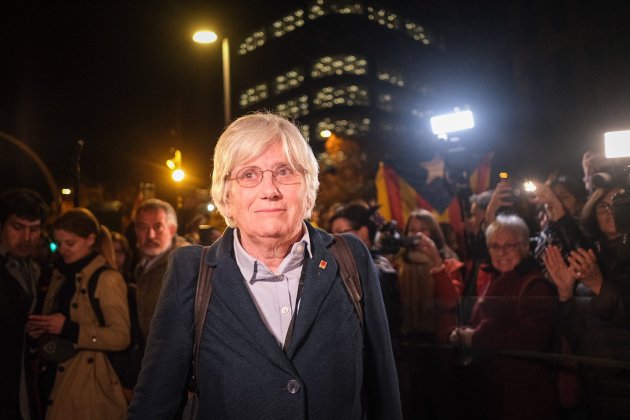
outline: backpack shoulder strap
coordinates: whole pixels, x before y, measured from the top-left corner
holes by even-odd
[[[212,285],[211,278],[214,268],[205,263],[206,257],[211,247],[206,246],[202,248],[195,297],[194,320],[193,355],[193,375],[191,381],[191,388],[195,388],[197,374],[196,369],[199,353],[199,347],[202,333],[205,321],[205,315],[207,311],[212,291]]]
[[[95,297],[95,292],[98,282],[99,276],[105,271],[114,269],[108,264],[104,264],[96,269],[92,274],[88,280],[87,291],[89,300],[93,310],[97,318],[98,322],[101,327],[105,326],[105,320],[100,304],[99,299]]]
[[[353,302],[354,308],[363,329],[363,316],[362,301],[363,293],[357,266],[353,255],[344,237],[338,234],[334,234],[334,241],[331,246],[330,250],[340,267],[341,276],[344,284]]]

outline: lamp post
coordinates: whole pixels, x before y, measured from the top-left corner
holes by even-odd
[[[224,37],[222,40],[222,56],[223,78],[224,113],[224,121],[226,126],[230,123],[231,117],[231,98],[230,65],[229,42],[228,38]],[[192,38],[194,42],[202,44],[209,44],[218,40],[218,35],[214,32],[207,30],[202,30],[194,33]]]

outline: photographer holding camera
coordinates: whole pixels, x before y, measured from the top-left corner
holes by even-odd
[[[377,211],[378,207],[372,207],[362,203],[351,203],[338,208],[328,221],[330,228],[330,232],[334,234],[351,233],[359,237],[368,248],[377,270],[387,317],[393,347],[396,352],[398,348],[398,340],[402,318],[402,314],[397,272],[389,261],[375,245],[375,239],[381,218]]]
[[[453,406],[446,396],[453,390],[451,374],[447,371],[452,365],[452,360],[447,358],[451,355],[440,346],[445,343],[446,331],[456,322],[457,316],[458,299],[462,292],[461,273],[462,263],[455,258],[456,254],[446,246],[443,235],[433,214],[423,209],[416,209],[408,216],[402,238],[398,237],[397,244],[403,248],[398,257],[399,282],[403,312],[403,322],[401,332],[403,359],[409,365],[399,369],[405,418],[456,418],[449,413],[459,408]],[[407,400],[403,397],[412,395]]]

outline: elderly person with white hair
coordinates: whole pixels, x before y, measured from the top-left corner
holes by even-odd
[[[553,419],[559,416],[558,384],[550,363],[534,358],[526,358],[527,354],[548,352],[552,350],[554,331],[554,306],[555,292],[551,284],[545,279],[533,258],[529,254],[529,230],[525,222],[517,215],[499,215],[486,229],[486,240],[492,265],[488,269],[489,281],[479,295],[468,325],[456,328],[450,334],[449,340],[452,344],[461,345],[475,355],[473,366],[474,372],[473,399],[476,418],[493,419]]]
[[[213,244],[203,263],[213,267],[211,300],[208,306],[195,369],[198,400],[197,418],[248,419],[324,419],[401,418],[398,384],[378,277],[369,252],[359,239],[351,235],[344,235],[356,263],[362,290],[363,325],[339,273],[339,266],[329,248],[334,241],[332,236],[311,226],[307,221],[314,205],[319,184],[317,162],[309,145],[294,125],[284,118],[268,113],[257,113],[238,118],[222,134],[215,148],[211,196],[229,226],[222,238]],[[184,247],[173,252],[149,336],[143,367],[129,413],[129,418],[173,418],[183,401],[193,358],[193,312],[201,247]]]

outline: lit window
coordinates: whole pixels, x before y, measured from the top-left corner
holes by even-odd
[[[337,4],[330,4],[330,10],[332,13],[345,14],[363,14],[364,12],[363,6],[359,2],[343,1],[338,1]]]
[[[429,45],[430,41],[427,36],[423,27],[411,21],[406,21],[404,26],[406,33],[410,36],[415,40],[425,45]]]
[[[241,93],[239,97],[239,104],[242,108],[246,108],[256,103],[267,99],[269,95],[268,91],[268,87],[267,83],[261,83],[252,88],[248,88]]]
[[[237,55],[243,55],[254,50],[255,49],[265,44],[266,40],[266,34],[264,29],[259,29],[249,36],[245,38],[245,39],[239,46],[237,50]]]
[[[405,84],[404,80],[400,74],[396,72],[388,70],[377,71],[377,78],[382,81],[390,83],[393,85],[401,87]]]
[[[276,38],[283,36],[288,33],[294,31],[298,27],[303,26],[304,22],[303,16],[305,12],[301,9],[298,9],[290,14],[285,16],[271,24],[272,36]]]
[[[353,85],[342,85],[334,88],[330,86],[323,88],[316,92],[313,101],[314,109],[322,109],[331,108],[338,105],[357,106],[369,106],[369,97],[367,89]]]
[[[322,57],[314,63],[311,72],[311,78],[319,78],[327,76],[348,74],[363,75],[367,73],[367,61],[363,58],[358,58],[354,55],[337,55],[333,56],[326,56]]]
[[[308,141],[309,139],[310,126],[308,124],[304,124],[300,126],[299,127],[301,132],[304,138]]]
[[[378,96],[378,103],[377,105],[379,109],[390,112],[393,111],[393,95],[389,93],[380,93]]]
[[[276,110],[278,113],[286,115],[292,117],[304,116],[309,114],[308,99],[308,95],[301,95],[301,96],[280,104],[276,106]]]
[[[282,75],[277,76],[274,81],[274,93],[278,94],[288,90],[299,86],[303,83],[304,79],[304,74],[300,73],[299,69],[293,69]]]
[[[366,118],[359,120],[331,120],[330,118],[326,118],[317,124],[316,132],[320,133],[324,130],[328,130],[343,136],[343,135],[348,136],[362,135],[368,133],[370,128],[370,119]]]
[[[315,3],[310,6],[309,11],[308,17],[310,20],[314,20],[325,15],[326,13],[323,7],[322,7],[324,3],[323,1],[317,0]]]

